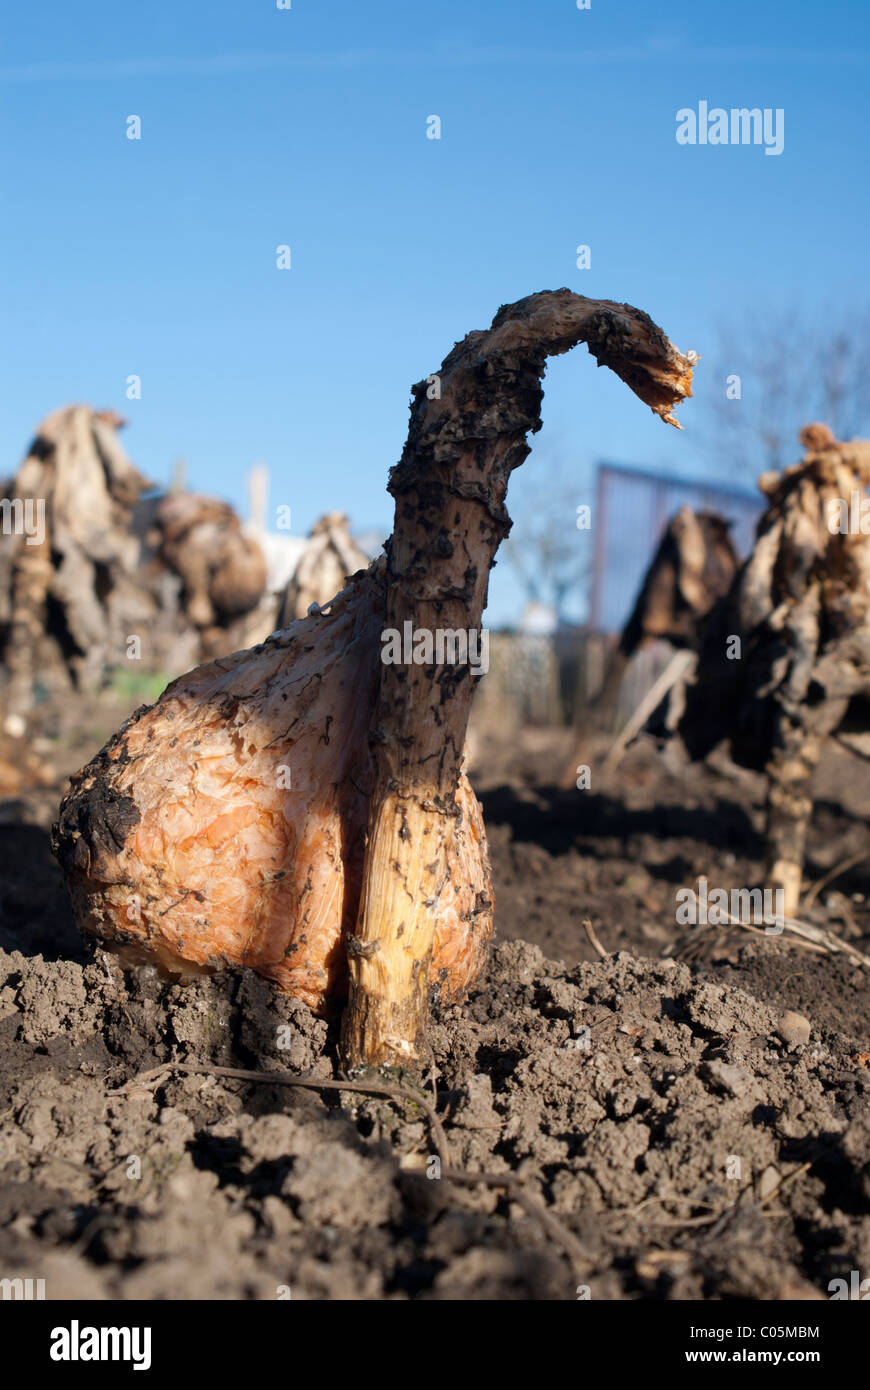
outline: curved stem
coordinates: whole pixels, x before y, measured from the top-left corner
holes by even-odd
[[[585,341],[600,365],[610,366],[661,419],[678,427],[672,408],[690,394],[694,354],[682,355],[646,314],[628,305],[587,299],[565,289],[535,294],[501,309],[488,330],[472,332],[453,349],[437,374],[414,387],[409,434],[400,462],[391,472],[389,489],[396,501],[394,531],[388,544],[386,630],[400,641],[421,633],[416,649],[422,659],[382,665],[372,736],[376,765],[360,911],[349,954],[350,996],[343,1023],[343,1049],[348,1065],[407,1065],[423,1055],[429,965],[441,900],[457,868],[451,848],[455,835],[469,832],[459,819],[456,796],[474,681],[473,663],[461,650],[477,643],[495,551],[511,527],[504,500],[510,474],[531,451],[526,437],[541,427],[542,379],[548,358]],[[427,635],[433,646],[438,633],[455,658],[439,661],[426,652]]]

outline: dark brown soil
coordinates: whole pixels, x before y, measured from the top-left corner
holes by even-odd
[[[705,875],[715,886],[752,886],[761,879],[761,780],[668,764],[651,748],[634,749],[607,784],[586,791],[558,792],[564,738],[528,734],[515,746],[479,744],[476,772],[490,835],[496,882],[498,939],[487,974],[466,1006],[432,1022],[439,1102],[454,1167],[522,1175],[558,1223],[549,1227],[506,1191],[437,1177],[432,1136],[419,1105],[172,1072],[142,1076],[167,1059],[334,1077],[336,1040],[325,1024],[254,976],[238,974],[174,984],[147,967],[124,973],[115,957],[83,949],[69,915],[46,835],[60,789],[28,792],[2,808],[3,873],[0,942],[0,1277],[45,1277],[48,1298],[306,1298],[311,1299],[824,1298],[832,1278],[870,1269],[869,973],[845,957],[813,955],[775,940],[708,928],[691,963],[660,956],[678,938],[674,893]],[[823,770],[807,868],[811,880],[870,843],[865,826],[870,770],[837,752]],[[868,951],[870,858],[825,888],[812,918]],[[788,1045],[779,1034],[784,1009],[797,1010],[810,1021],[809,1043]],[[92,753],[91,746],[61,745],[59,774]],[[588,915],[610,956],[599,960],[582,929]]]
[[[592,739],[588,754],[593,785],[587,790],[561,790],[557,784],[564,769],[564,737],[528,731],[518,747],[479,748],[475,786],[482,802],[496,881],[498,937],[536,941],[547,954],[567,961],[596,959],[581,923],[589,917],[605,949],[657,956],[684,931],[676,922],[676,892],[706,878],[711,887],[756,887],[762,883],[765,779],[735,768],[722,758],[711,766],[680,763],[674,751],[661,754],[651,742],[633,747],[601,791],[596,766],[607,747],[607,740]],[[820,956],[734,930],[708,929],[700,951],[700,971],[736,985],[771,1005],[807,1013],[818,1023],[846,1030],[870,1050],[870,973],[841,956]],[[808,847],[805,879],[811,884],[848,858],[866,850],[866,859],[834,879],[818,898],[810,918],[870,955],[870,766],[833,745],[817,776],[817,795]]]

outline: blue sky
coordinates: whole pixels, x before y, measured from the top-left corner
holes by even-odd
[[[175,457],[188,459],[190,484],[244,504],[246,471],[258,459],[272,468],[271,505],[290,504],[295,530],[305,530],[322,510],[341,506],[359,528],[391,526],[385,478],[405,439],[410,384],[434,370],[457,338],[488,323],[500,303],[555,286],[635,303],[652,314],[681,348],[705,352],[723,315],[757,298],[852,301],[866,290],[869,7],[852,2],[592,0],[589,12],[569,0],[443,0],[436,6],[393,0],[297,0],[284,12],[272,0],[76,5],[44,0],[7,10],[0,35],[4,274],[0,407],[1,472],[12,472],[40,416],[72,399],[118,409],[130,419],[125,446],[144,472],[163,484]],[[544,427],[515,496],[530,506],[552,455],[577,467],[578,501],[586,500],[592,465],[600,457],[694,474],[708,469],[687,402],[682,435],[666,429],[580,349],[549,369]],[[785,148],[778,158],[749,147],[680,147],[675,140],[675,112],[699,103],[785,109]],[[492,619],[510,605],[510,582],[502,565],[494,578]],[[142,401],[124,400],[130,373],[142,376]],[[275,269],[276,246],[292,247],[292,270]],[[700,364],[696,394],[722,389]],[[575,247],[591,246],[591,270],[576,269]],[[141,141],[124,136],[130,114],[142,118]],[[430,114],[442,118],[441,141],[425,138]]]

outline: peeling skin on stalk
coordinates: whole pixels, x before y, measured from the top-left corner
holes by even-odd
[[[384,629],[479,631],[495,549],[511,527],[504,503],[509,474],[530,452],[526,436],[540,429],[541,383],[547,357],[586,341],[600,365],[610,366],[660,418],[676,426],[673,408],[690,393],[694,355],[681,355],[648,317],[634,308],[560,291],[536,294],[500,310],[489,330],[471,333],[449,353],[440,371],[440,399],[429,401],[425,382],[415,387],[408,441],[388,484],[397,506],[386,558],[357,575],[333,602],[248,652],[204,665],[173,683],[153,708],[138,712],[70,786],[54,836],[80,926],[108,944],[131,946],[176,966],[215,968],[227,963],[248,965],[324,1014],[345,1001],[342,1047],[347,1065],[417,1065],[424,1057],[427,995],[448,1002],[460,999],[480,972],[493,922],[493,895],[481,811],[463,771],[463,753],[473,681],[470,665],[382,665]]]

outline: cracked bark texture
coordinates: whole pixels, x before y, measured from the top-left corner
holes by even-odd
[[[812,776],[827,737],[834,732],[870,728],[870,537],[858,526],[841,533],[829,524],[843,504],[854,513],[853,497],[864,499],[870,476],[870,442],[838,442],[824,425],[812,424],[800,432],[806,451],[801,462],[781,472],[762,475],[758,484],[769,502],[758,526],[754,550],[737,575],[728,598],[711,614],[694,684],[689,685],[679,730],[692,757],[703,757],[725,738],[737,763],[768,773],[767,838],[767,886],[783,889],[786,915],[795,915],[799,905],[806,831],[812,808]],[[740,638],[740,658],[728,658],[728,642]]]

